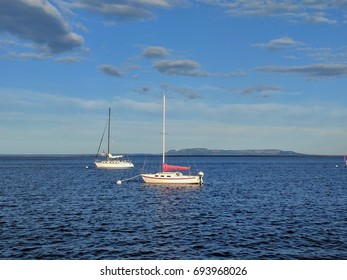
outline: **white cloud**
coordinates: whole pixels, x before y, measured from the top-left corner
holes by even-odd
[[[174,76],[182,76],[203,77],[234,77],[244,75],[244,72],[236,72],[224,73],[210,72],[201,70],[199,63],[195,61],[187,59],[182,59],[178,60],[164,60],[158,61],[154,63],[154,68],[160,72],[167,75]]]
[[[132,111],[153,112],[159,112],[161,109],[161,103],[139,101],[126,98],[114,97],[107,100],[105,99],[93,99],[74,97],[64,95],[50,94],[39,92],[24,90],[17,90],[1,89],[0,87],[0,99],[1,101],[0,108],[5,111],[9,110],[13,111],[34,111],[43,110],[49,112],[53,112],[56,110],[60,110],[64,109],[64,111],[70,109],[72,114],[76,109],[89,110],[98,110],[110,107]]]
[[[64,57],[60,57],[55,59],[55,61],[65,63],[70,64],[83,61],[86,59],[84,57],[76,56],[66,56]]]
[[[35,1],[29,0],[1,0],[0,19],[0,32],[7,32],[23,40],[28,40],[36,44],[48,54],[54,54],[69,51],[81,46],[84,41],[83,37],[71,31],[71,29],[67,22],[55,7],[45,0],[39,0]]]
[[[132,0],[128,1],[108,0],[76,0],[71,3],[71,7],[74,8],[87,10],[94,13],[99,14],[105,17],[118,22],[138,20],[143,20],[148,19],[154,17],[151,10],[157,8],[169,8],[172,6],[171,1],[163,0]]]
[[[204,97],[195,89],[190,88],[186,87],[180,87],[174,86],[167,84],[163,84],[161,87],[166,91],[171,92],[169,93],[173,92],[177,93],[182,96],[189,99],[193,100],[196,99],[200,99]]]
[[[266,48],[270,50],[282,50],[290,48],[304,45],[304,43],[297,41],[289,37],[283,37],[275,39],[274,39],[267,43],[262,43],[254,44],[253,46]]]
[[[187,60],[165,60],[159,61],[154,64],[154,68],[158,70],[160,72],[164,74],[171,75],[176,75],[191,76],[202,77],[210,75],[206,72],[199,69],[200,67],[199,63],[195,62],[196,61],[189,60],[185,59]]]
[[[99,66],[99,70],[103,73],[110,76],[120,77],[124,75],[124,73],[122,71],[115,67],[111,65],[107,64],[104,64]]]
[[[167,56],[170,54],[170,50],[159,46],[149,46],[145,48],[144,49],[142,53],[142,57],[147,58],[153,59],[162,58]]]
[[[237,0],[233,1],[223,0],[201,0],[201,1],[212,5],[216,5],[222,8],[231,16],[236,16],[240,17],[242,16],[274,17],[288,20],[290,22],[306,22],[314,24],[336,24],[347,7],[345,1],[303,1],[287,0],[289,1],[273,0],[258,1],[248,0]]]
[[[347,138],[347,132],[337,127],[326,125],[318,127],[287,125],[269,125],[265,122],[254,123],[245,125],[245,124],[240,125],[236,120],[223,123],[211,120],[207,122],[205,121],[169,122],[167,144],[167,149],[178,149],[202,147],[207,147],[211,149],[275,149],[290,150],[308,154],[335,155],[341,153],[341,139]]]
[[[161,111],[162,106],[160,97],[146,96],[143,100],[128,98],[114,97],[108,100],[104,99],[92,99],[50,94],[30,91],[0,89],[0,132],[3,137],[0,153],[32,152],[87,153],[94,153],[107,118],[107,109],[110,105],[113,109],[114,120],[113,124],[118,134],[116,141],[120,151],[131,152],[160,152]],[[347,110],[342,106],[335,104],[292,104],[270,103],[249,104],[243,103],[217,104],[212,106],[201,99],[189,101],[171,95],[167,105],[168,148],[174,149],[192,147],[239,149],[269,148],[290,149],[300,152],[325,153],[333,153],[342,137],[347,137],[346,133],[340,128],[347,126]],[[320,151],[313,149],[320,146],[311,144],[318,141],[331,141],[332,146]],[[23,146],[23,141],[31,141],[27,146]],[[25,135],[25,140],[18,135]],[[38,137],[41,141],[33,141]],[[145,148],[142,143],[147,143]]]
[[[264,97],[266,97],[274,93],[277,93],[282,91],[281,87],[272,85],[255,85],[257,86],[253,86],[239,89],[233,89],[232,92],[238,93],[244,95],[260,94],[261,95]]]
[[[312,79],[328,79],[342,77],[347,76],[347,64],[312,64],[314,65],[294,66],[267,66],[257,67],[256,70],[267,72],[283,73],[292,74],[298,74],[306,76]]]
[[[144,112],[148,113],[159,112],[161,111],[161,103],[159,102],[139,101],[131,99],[125,98],[115,98],[112,100],[112,104],[114,107],[121,108],[131,111]]]

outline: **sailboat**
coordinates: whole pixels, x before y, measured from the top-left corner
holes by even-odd
[[[108,147],[107,151],[106,158],[105,160],[97,160],[97,158],[94,162],[96,166],[96,167],[100,168],[117,169],[122,169],[133,168],[134,166],[132,162],[128,160],[124,160],[122,155],[112,155],[110,152],[110,134],[111,114],[111,108],[109,108],[109,114],[107,128],[108,126],[108,133],[107,137],[108,141]],[[99,152],[104,136],[104,134],[103,134],[99,147],[97,154],[98,157]]]
[[[203,185],[203,179],[204,173],[200,171],[197,175],[190,175],[190,166],[180,166],[170,165],[165,163],[165,134],[166,136],[165,129],[165,113],[166,108],[165,93],[163,96],[163,112],[162,135],[162,171],[155,173],[146,173],[140,174],[145,183],[152,184],[172,185],[182,184],[180,185],[195,184]],[[179,171],[188,171],[188,176]]]

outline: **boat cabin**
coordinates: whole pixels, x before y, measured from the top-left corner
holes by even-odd
[[[163,172],[161,173],[156,173],[155,176],[157,178],[165,178],[180,177],[184,175],[180,172]]]

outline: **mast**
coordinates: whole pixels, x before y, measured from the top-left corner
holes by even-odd
[[[164,111],[166,111],[165,104],[165,94],[163,94],[163,113],[162,130],[162,162],[164,165],[165,161],[165,116],[166,112]]]
[[[109,159],[110,149],[110,119],[111,111],[111,107],[109,107],[109,113],[108,128],[108,151],[107,156]]]

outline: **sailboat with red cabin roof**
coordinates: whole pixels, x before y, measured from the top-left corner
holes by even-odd
[[[165,93],[163,96],[163,113],[162,136],[162,171],[155,173],[147,173],[141,174],[141,176],[145,182],[149,184],[176,185],[188,185],[192,184],[197,185],[195,184],[202,185],[203,183],[203,179],[204,173],[200,171],[197,175],[190,175],[190,166],[182,166],[170,165],[165,162],[165,134],[166,136],[165,129],[165,118],[166,110]],[[189,174],[184,174],[179,171],[187,171]]]

